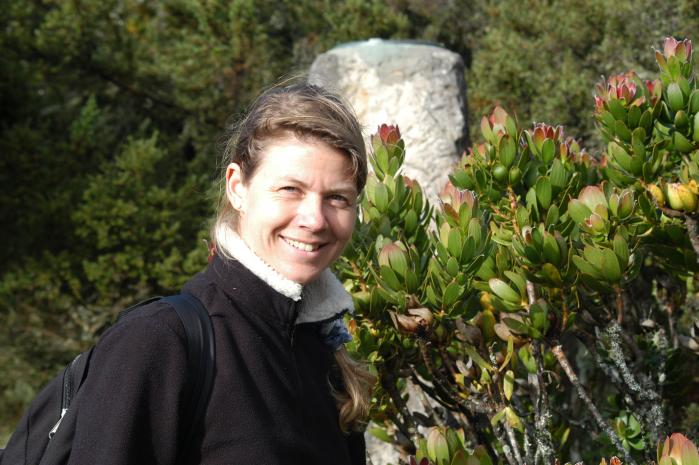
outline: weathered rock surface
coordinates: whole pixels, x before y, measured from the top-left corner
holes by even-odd
[[[363,127],[369,148],[368,138],[381,123],[398,124],[407,148],[404,174],[418,180],[430,199],[434,202],[468,142],[468,129],[464,65],[460,56],[441,47],[415,42],[372,40],[341,45],[317,57],[310,70],[309,78],[311,82],[340,93],[352,104]],[[367,446],[372,465],[398,464],[399,455],[393,447],[367,434]],[[423,410],[412,391],[409,402],[413,410]]]
[[[341,45],[317,57],[310,70],[309,81],[338,92],[351,102],[368,136],[376,131],[377,126],[383,123],[398,125],[405,140],[407,149],[404,173],[419,181],[430,198],[434,199],[447,180],[448,174],[468,143],[468,127],[466,107],[466,87],[463,61],[459,55],[440,47],[416,42],[372,40]]]

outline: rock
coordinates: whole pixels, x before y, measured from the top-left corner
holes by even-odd
[[[468,144],[468,131],[466,93],[463,61],[459,55],[438,46],[412,41],[388,41],[373,39],[366,41],[340,45],[317,57],[310,69],[309,81],[342,94],[353,106],[368,138],[381,123],[398,124],[407,148],[404,174],[419,181],[429,198],[435,201],[455,164]]]

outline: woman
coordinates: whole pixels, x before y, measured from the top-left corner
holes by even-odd
[[[198,297],[210,313],[215,335],[216,359],[214,384],[205,417],[192,446],[177,441],[186,427],[180,421],[187,398],[185,335],[177,316],[164,302],[152,303],[108,330],[97,345],[90,365],[101,367],[94,379],[92,371],[82,390],[70,464],[294,464],[364,464],[365,454],[362,434],[355,432],[368,412],[368,389],[373,380],[369,374],[349,358],[342,344],[350,339],[341,316],[352,309],[352,299],[328,269],[350,239],[356,216],[356,202],[367,176],[366,156],[360,126],[346,104],[332,94],[306,83],[271,89],[259,97],[226,145],[225,188],[212,234],[215,250],[208,267],[182,289]]]

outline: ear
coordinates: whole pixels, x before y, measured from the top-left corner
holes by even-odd
[[[226,195],[228,200],[234,209],[240,212],[244,212],[245,197],[247,193],[247,189],[243,181],[241,167],[236,163],[230,163],[226,170]]]

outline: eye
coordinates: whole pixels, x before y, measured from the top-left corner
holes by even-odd
[[[279,188],[279,191],[285,193],[293,193],[300,192],[299,188],[295,186],[283,186]]]
[[[328,196],[328,198],[333,206],[344,207],[352,205],[352,203],[351,199],[344,195],[340,194],[333,194]]]

